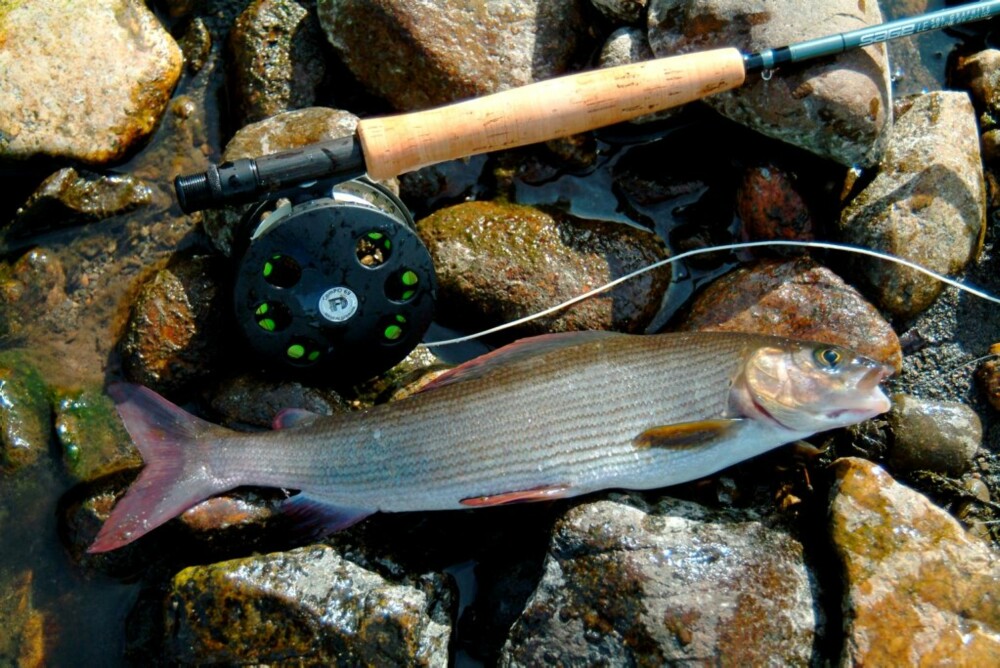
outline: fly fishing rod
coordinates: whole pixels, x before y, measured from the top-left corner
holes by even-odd
[[[690,102],[743,85],[748,74],[770,70],[783,64],[803,62],[894,39],[985,19],[1000,14],[1000,0],[986,0],[748,54],[728,48],[668,57],[560,77],[429,110],[360,120],[355,135],[265,156],[241,159],[211,166],[203,173],[176,177],[175,186],[180,206],[186,212],[286,195],[303,184],[329,180],[346,181],[366,174],[377,181],[444,161],[541,142],[602,127]]]
[[[814,59],[912,34],[1000,15],[1000,0],[985,1],[749,54],[728,47],[570,75],[429,110],[359,121],[354,135],[261,157],[234,160],[174,180],[179,202],[185,212],[253,201],[235,234],[234,315],[247,343],[262,364],[292,372],[316,373],[345,382],[368,378],[397,364],[420,342],[432,322],[436,293],[436,278],[429,252],[414,230],[412,217],[403,202],[375,181],[451,159],[536,143],[598,128],[685,103],[740,86],[750,73],[765,72],[781,65]]]

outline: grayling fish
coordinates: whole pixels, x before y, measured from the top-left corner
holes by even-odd
[[[598,331],[540,336],[519,341],[445,373],[424,390],[408,398],[358,412],[322,417],[296,410],[278,415],[275,432],[239,433],[195,418],[144,387],[120,384],[108,389],[147,466],[113,511],[89,551],[98,552],[120,548],[210,496],[244,485],[290,488],[302,491],[285,502],[292,513],[317,512],[328,531],[345,527],[373,513],[453,509],[574,496],[605,488],[654,489],[696,479],[774,448],[824,430],[853,424],[888,410],[890,403],[878,385],[893,369],[838,346],[739,333],[682,333],[636,336]]]

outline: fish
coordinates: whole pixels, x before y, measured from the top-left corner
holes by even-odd
[[[542,335],[520,340],[449,370],[412,396],[359,411],[323,416],[292,408],[277,414],[274,431],[237,432],[193,416],[145,387],[118,382],[107,389],[145,464],[139,476],[115,506],[87,551],[97,553],[117,549],[135,540],[207,498],[245,485],[299,490],[283,502],[283,511],[325,533],[343,529],[374,513],[463,509],[572,497],[606,489],[658,489],[704,477],[772,449],[824,431],[857,423],[889,410],[889,401],[879,385],[894,368],[837,345],[733,332],[691,332],[642,335],[590,331]]]

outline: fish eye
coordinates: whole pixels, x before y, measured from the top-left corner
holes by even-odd
[[[816,349],[814,353],[814,359],[821,368],[829,370],[834,370],[839,366],[843,359],[843,354],[837,349],[828,347]]]

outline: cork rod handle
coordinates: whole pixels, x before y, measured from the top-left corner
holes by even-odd
[[[363,148],[368,175],[374,179],[384,179],[431,164],[471,155],[545,141],[612,124],[685,103],[740,86],[745,78],[744,58],[735,47],[670,57],[564,76],[433,109],[394,116],[364,119],[358,124],[358,135]]]

